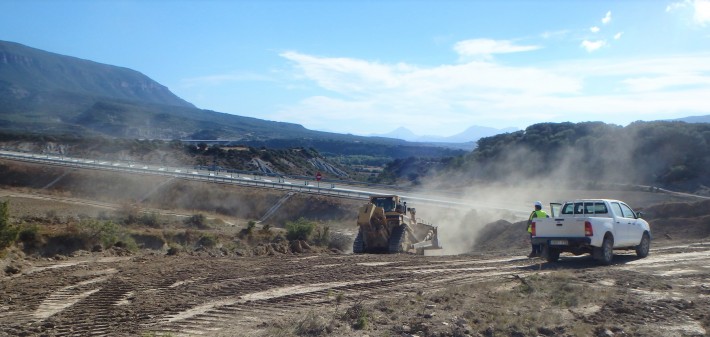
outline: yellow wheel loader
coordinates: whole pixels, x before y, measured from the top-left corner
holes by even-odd
[[[354,254],[369,253],[397,253],[412,252],[423,254],[424,249],[441,249],[438,239],[437,227],[432,225],[420,222],[416,217],[416,209],[408,208],[406,202],[402,202],[398,195],[371,195],[368,203],[360,207],[357,223],[359,230],[353,244],[353,250]]]

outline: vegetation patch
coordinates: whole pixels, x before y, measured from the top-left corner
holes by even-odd
[[[589,320],[591,314],[584,314],[585,308],[596,306],[601,307],[618,295],[615,291],[589,286],[589,281],[572,272],[559,271],[552,274],[535,274],[525,277],[514,276],[503,282],[497,281],[457,286],[430,293],[419,292],[397,298],[370,302],[360,301],[341,309],[343,297],[329,296],[334,314],[328,317],[327,310],[318,314],[312,312],[295,322],[282,322],[266,330],[276,336],[322,336],[361,335],[351,333],[357,331],[374,336],[413,336],[428,337],[451,336],[589,336],[598,334],[599,326]]]

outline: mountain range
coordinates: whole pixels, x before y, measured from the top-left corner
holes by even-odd
[[[70,135],[84,137],[105,137],[139,139],[186,140],[218,140],[224,142],[233,142],[250,146],[276,148],[311,147],[323,152],[338,155],[371,155],[389,158],[403,158],[411,156],[426,156],[439,157],[457,155],[472,148],[474,144],[415,143],[386,137],[367,137],[310,130],[298,124],[265,120],[197,108],[174,94],[166,87],[135,70],[95,62],[45,51],[13,42],[0,41],[0,132],[10,134]]]
[[[249,146],[288,147],[310,147],[339,154],[372,154],[398,158],[410,156],[446,156],[473,149],[478,139],[498,134],[517,131],[513,128],[499,129],[473,126],[461,133],[450,137],[419,136],[402,127],[389,133],[367,137],[310,130],[298,124],[266,120],[201,109],[175,95],[166,87],[135,70],[95,62],[36,49],[14,42],[0,41],[0,132],[10,133],[61,134],[146,139],[217,140],[238,142]],[[687,117],[693,120],[710,119],[710,115],[704,117]]]
[[[682,121],[688,123],[710,123],[710,115],[704,115],[702,116],[692,116],[676,119],[673,120],[675,121]]]
[[[388,133],[382,134],[373,134],[372,136],[386,137],[400,139],[412,142],[450,143],[461,143],[474,142],[481,138],[496,135],[498,134],[518,131],[519,129],[512,127],[501,129],[479,126],[472,126],[460,133],[450,136],[417,135],[410,130],[404,127],[400,127]]]

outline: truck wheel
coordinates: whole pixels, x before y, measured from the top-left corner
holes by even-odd
[[[353,253],[356,254],[360,254],[364,252],[364,242],[363,237],[362,230],[359,229],[356,237],[353,243]]]
[[[558,262],[560,254],[560,250],[558,249],[549,247],[549,245],[543,245],[542,252],[542,256],[549,262]]]
[[[613,243],[614,241],[612,235],[608,235],[604,237],[601,247],[594,247],[594,258],[598,260],[601,264],[606,265],[610,265],[612,261],[613,257]]]
[[[648,233],[644,232],[640,243],[636,248],[636,255],[640,258],[644,258],[648,256],[650,248],[650,237]]]
[[[388,252],[391,253],[399,253],[405,251],[404,244],[406,244],[406,225],[401,225],[394,228],[389,239],[389,243]]]

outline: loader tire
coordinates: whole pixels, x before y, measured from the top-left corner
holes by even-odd
[[[353,243],[353,253],[356,254],[360,254],[364,253],[364,243],[362,231],[359,229],[356,237]]]
[[[394,228],[389,239],[389,246],[388,253],[396,253],[405,252],[406,250],[404,246],[406,245],[406,236],[407,232],[406,229],[406,225],[401,225]]]

